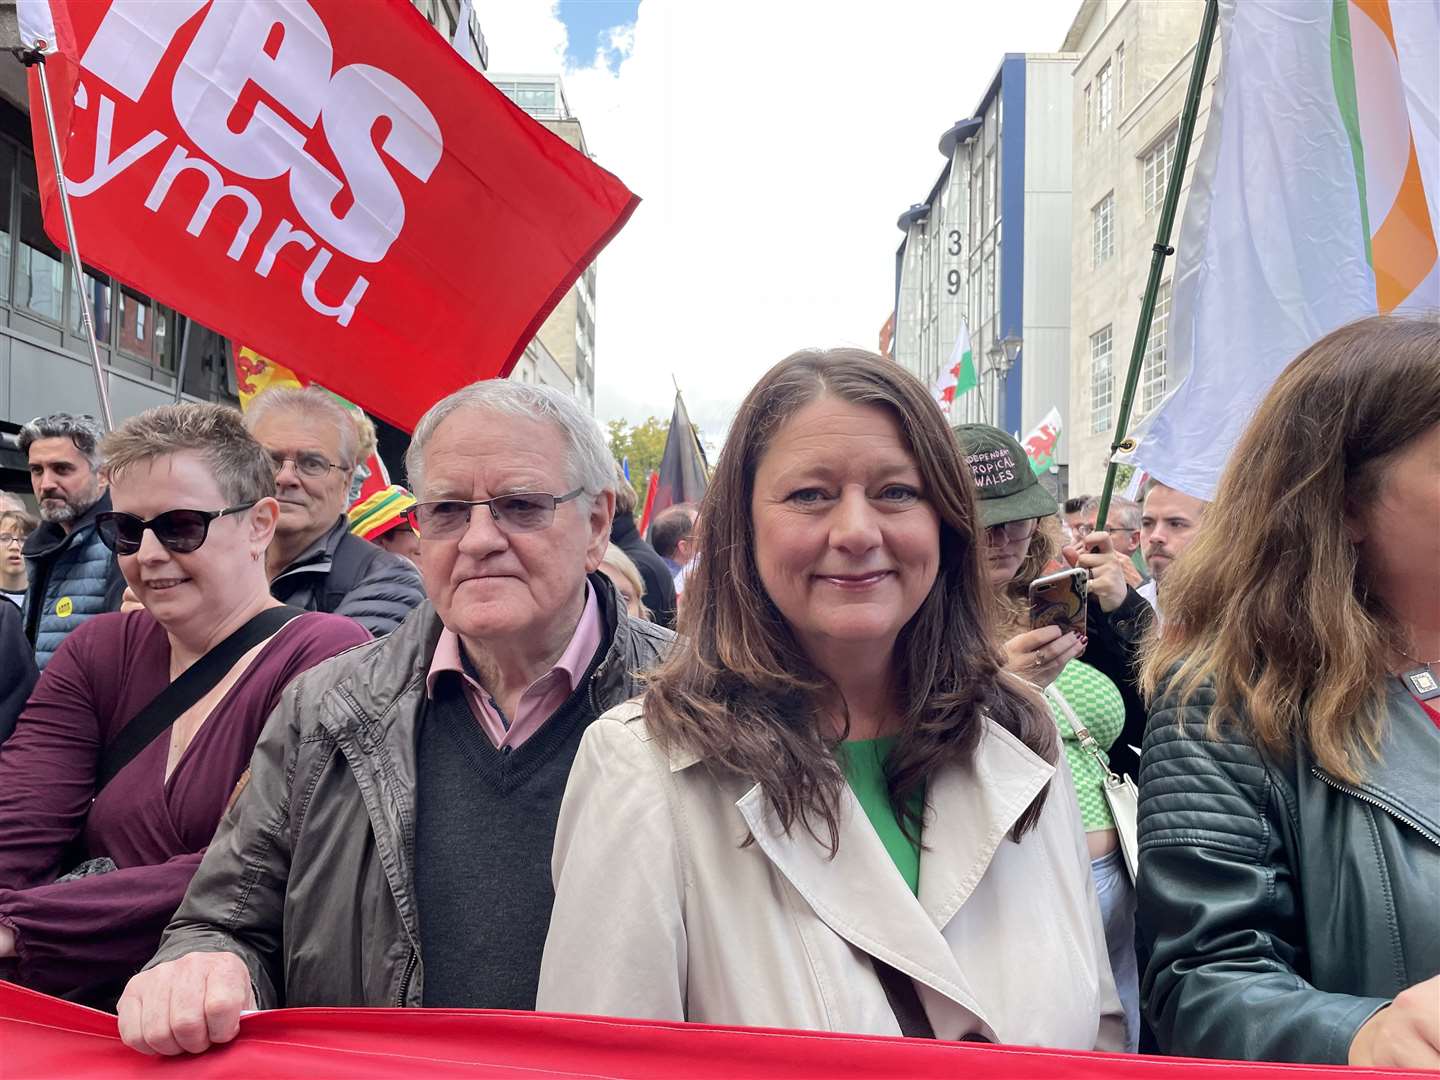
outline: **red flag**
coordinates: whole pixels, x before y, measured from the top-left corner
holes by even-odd
[[[887,1037],[696,1025],[662,1021],[560,1016],[540,1013],[448,1009],[308,1008],[260,1012],[242,1018],[236,1040],[193,1057],[169,1058],[141,1055],[119,1043],[116,1017],[0,982],[0,1037],[6,1077],[64,1077],[68,1080],[120,1080],[159,1077],[199,1080],[240,1077],[304,1077],[308,1080],[381,1080],[420,1074],[428,1080],[510,1080],[547,1077],[607,1077],[613,1080],[713,1080],[814,1077],[853,1080],[893,1075],[925,1080],[1114,1080],[1312,1080],[1422,1075],[1418,1072],[1262,1063],[1246,1064]]]
[[[406,0],[366,0],[362,16],[353,0],[168,0],[49,0],[57,40],[46,64],[81,251],[88,262],[408,430],[439,396],[476,379],[506,375],[555,303],[627,219],[638,201],[620,182],[519,110],[462,59]],[[38,155],[46,231],[64,247],[64,231],[49,154]],[[36,83],[30,84],[37,146],[48,144]]]
[[[658,471],[652,470],[649,475],[647,482],[647,494],[638,530],[639,534],[643,537],[648,529],[652,516],[658,485]]]

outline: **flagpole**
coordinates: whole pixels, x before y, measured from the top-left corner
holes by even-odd
[[[1177,143],[1158,226],[1146,290],[1143,297],[1109,460],[1096,518],[1098,528],[1105,528],[1117,470],[1114,453],[1132,450],[1136,444],[1127,435],[1127,430],[1166,258],[1174,253],[1170,240],[1193,135],[1218,19],[1218,0],[1207,0],[1204,12],[1185,102],[1177,135]]]
[[[80,304],[83,324],[90,347],[102,428],[107,432],[113,429],[113,417],[107,380],[102,364],[90,305],[85,295],[83,263],[78,248],[49,87],[45,71],[45,41],[39,40],[26,52],[18,55],[27,68],[39,64],[38,82],[40,87],[42,107],[52,155],[52,161],[76,286],[76,294]]]

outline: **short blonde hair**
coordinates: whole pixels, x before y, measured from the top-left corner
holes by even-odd
[[[131,466],[181,452],[193,452],[206,464],[228,504],[237,505],[276,494],[274,468],[268,454],[248,431],[237,409],[210,403],[183,403],[153,407],[130,419],[105,437],[100,447],[105,459],[104,473],[112,479]]]
[[[645,591],[644,582],[636,565],[618,545],[612,543],[607,548],[602,561],[602,566],[608,566],[624,577],[634,590],[643,617],[650,618],[650,613],[643,603],[643,598]]]

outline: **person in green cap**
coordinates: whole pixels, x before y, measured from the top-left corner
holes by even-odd
[[[1129,717],[1122,684],[1132,689],[1134,649],[1147,623],[1148,604],[1129,588],[1106,533],[1092,532],[1072,546],[1060,549],[1059,504],[1039,482],[1020,443],[1003,431],[987,424],[957,426],[956,436],[976,483],[980,521],[986,530],[986,572],[996,600],[997,636],[1005,642],[1009,669],[1042,690],[1055,720],[1073,776],[1104,925],[1112,970],[1126,1015],[1126,1048],[1136,1050],[1139,1034],[1138,971],[1135,944],[1135,891],[1122,859],[1116,824],[1102,791],[1109,766],[1116,768]],[[1089,569],[1086,633],[1063,632],[1056,625],[1029,628],[1028,586],[1045,573],[1067,566]],[[1143,732],[1144,710],[1136,699],[1136,720]],[[1081,745],[1085,731],[1095,740]]]

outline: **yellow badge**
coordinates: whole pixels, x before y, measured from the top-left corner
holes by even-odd
[[[62,597],[57,602],[55,608],[55,614],[61,618],[68,618],[73,612],[74,607],[73,602],[70,597]]]

